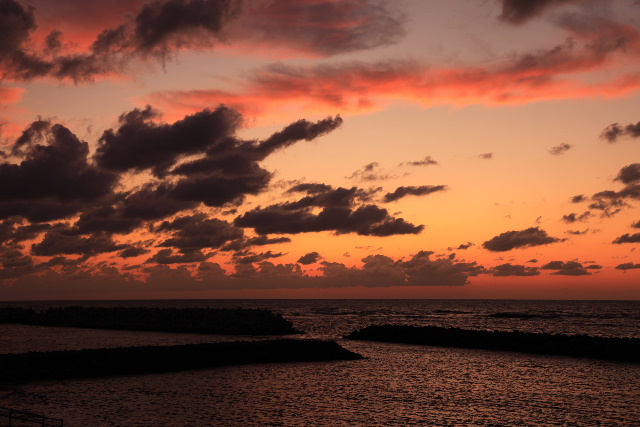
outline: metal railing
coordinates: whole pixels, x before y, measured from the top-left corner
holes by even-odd
[[[61,419],[47,417],[41,414],[37,414],[29,412],[17,410],[10,408],[0,408],[0,426],[5,427],[64,427],[64,421]]]

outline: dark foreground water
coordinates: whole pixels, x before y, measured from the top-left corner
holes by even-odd
[[[77,303],[90,305],[252,307],[268,308],[285,316],[312,338],[330,338],[368,358],[361,361],[240,366],[178,373],[33,383],[0,389],[0,405],[44,413],[48,416],[64,418],[68,427],[137,426],[394,426],[422,425],[445,426],[640,426],[640,365],[527,354],[347,341],[340,339],[342,335],[370,324],[391,323],[446,326],[494,330],[516,330],[608,336],[640,337],[640,302],[617,302],[357,300],[228,301],[166,301]],[[147,332],[108,331],[5,325],[0,325],[0,353],[137,345],[163,345],[239,338],[233,337]],[[10,304],[39,307],[69,305],[70,303],[48,303]]]

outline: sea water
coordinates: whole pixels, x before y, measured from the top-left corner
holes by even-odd
[[[177,373],[37,382],[0,388],[0,404],[64,419],[67,427],[140,426],[152,427],[169,426],[397,426],[420,425],[447,426],[640,426],[640,365],[574,358],[502,352],[351,341],[341,339],[342,335],[371,324],[401,324],[447,326],[488,330],[509,330],[640,338],[640,302],[614,301],[376,300],[167,300],[159,301],[48,302],[8,303],[3,304],[39,308],[69,305],[116,306],[266,308],[283,315],[309,338],[331,339],[367,358],[359,361],[245,365]],[[9,325],[0,325],[0,353],[143,345],[165,345],[255,338],[149,332],[113,331]]]

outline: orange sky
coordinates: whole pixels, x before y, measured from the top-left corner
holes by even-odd
[[[264,0],[80,1],[0,0],[0,151],[0,299],[255,298],[453,298],[640,299],[640,216],[637,209],[640,193],[640,5],[630,0],[513,0],[426,2],[415,0]]]

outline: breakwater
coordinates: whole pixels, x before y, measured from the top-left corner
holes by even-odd
[[[346,335],[344,339],[374,341],[435,346],[468,348],[488,350],[511,351],[528,353],[580,357],[623,362],[640,363],[640,338],[611,338],[582,335],[573,335],[538,333],[534,333],[515,331],[487,331],[427,326],[421,327],[402,325],[373,325]]]
[[[19,307],[0,307],[0,323],[15,323],[28,325],[123,330],[198,333],[240,335],[281,335],[298,334],[292,323],[281,316],[265,309],[164,308],[134,307],[90,307],[73,306],[69,307],[58,307],[40,311]]]
[[[330,341],[287,339],[274,340],[210,343],[170,346],[156,346],[109,348],[68,351],[36,352],[0,355],[0,382],[22,382],[34,380],[105,376],[132,375],[204,369],[222,366],[261,363],[279,363],[362,359],[361,355],[345,349],[335,342]]]

